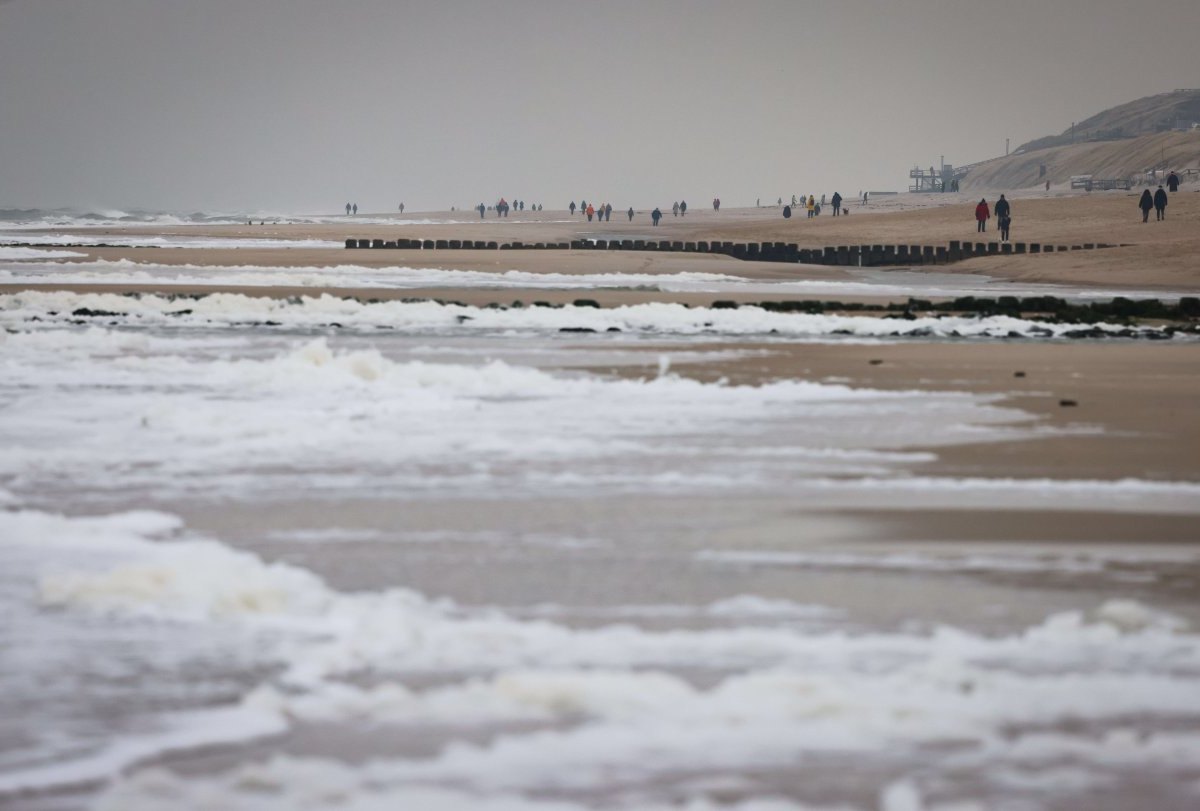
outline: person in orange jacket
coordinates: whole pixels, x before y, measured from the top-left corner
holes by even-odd
[[[592,221],[595,213],[595,207],[590,203],[587,207],[585,212],[588,220],[590,222]]]
[[[975,212],[977,223],[977,232],[983,233],[986,232],[986,223],[991,215],[990,209],[984,197],[976,207]]]

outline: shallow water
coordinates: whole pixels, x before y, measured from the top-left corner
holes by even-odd
[[[236,295],[182,305],[165,299],[28,294],[0,298],[0,611],[4,612],[0,685],[0,807],[199,808],[883,808],[1057,808],[1192,807],[1200,779],[1200,646],[1187,598],[1154,588],[1166,575],[1198,581],[1200,558],[1187,549],[1089,547],[893,548],[855,512],[878,507],[1196,513],[1200,486],[1165,482],[957,480],[922,473],[941,444],[1021,441],[1046,427],[994,398],[958,393],[873,391],[802,379],[750,387],[698,382],[681,373],[721,312],[658,308],[616,313],[567,308],[522,321],[496,311],[252,301]],[[717,329],[758,337],[785,322],[740,309]],[[620,318],[622,333],[559,334],[566,322],[601,326]],[[795,336],[827,334],[831,322],[794,320]],[[979,336],[1014,325],[974,323]],[[79,307],[120,314],[73,317]],[[731,339],[721,358],[748,351]]]

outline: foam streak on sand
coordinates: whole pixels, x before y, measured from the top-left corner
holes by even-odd
[[[905,475],[906,468],[935,458],[906,450],[916,435],[928,446],[1009,440],[1047,434],[1023,414],[972,394],[881,391],[787,379],[754,387],[704,383],[668,374],[635,380],[559,374],[503,363],[438,363],[392,360],[376,349],[339,350],[323,338],[297,343],[271,355],[231,359],[227,340],[180,335],[170,338],[113,330],[45,330],[7,335],[4,392],[9,401],[0,436],[6,447],[0,471],[31,493],[69,490],[77,501],[136,490],[162,501],[183,497],[248,499],[310,491],[324,498],[350,494],[414,498],[436,492],[496,496],[518,493],[785,491],[798,503],[932,505],[1044,506],[1193,512],[1200,485],[1132,480],[1111,482],[943,479]]]
[[[546,791],[574,799],[602,792],[615,807],[633,802],[704,801],[707,795],[697,776],[745,777],[745,796],[769,795],[770,775],[809,758],[854,751],[864,766],[920,759],[925,780],[952,796],[960,790],[958,771],[966,761],[1029,779],[1043,763],[1028,756],[1030,746],[1066,757],[1088,785],[1104,783],[1094,769],[1114,765],[1170,776],[1186,773],[1200,749],[1200,735],[1182,732],[1128,738],[1128,718],[1200,719],[1200,641],[1179,618],[1129,601],[1110,601],[1090,613],[1061,613],[1012,636],[988,637],[944,626],[930,632],[863,633],[755,623],[766,614],[739,601],[740,627],[654,632],[623,624],[580,631],[542,620],[524,622],[492,609],[472,610],[405,590],[341,594],[304,569],[262,560],[210,539],[179,536],[180,522],[168,515],[140,514],[80,519],[33,512],[0,513],[0,556],[46,543],[77,555],[102,553],[109,562],[78,570],[65,555],[40,578],[41,602],[123,627],[147,621],[218,629],[231,647],[268,628],[256,650],[263,663],[283,665],[282,680],[262,684],[222,711],[238,723],[224,728],[222,740],[276,733],[290,725],[374,723],[405,728],[499,728],[491,744],[457,744],[430,758],[379,759],[361,766],[283,757],[226,774],[192,779],[154,771],[117,784],[102,808],[194,807],[201,797],[234,808],[313,801],[336,785],[372,808],[435,790],[512,795],[513,808],[533,808]],[[172,718],[156,721],[165,731],[118,741],[77,761],[9,773],[0,784],[0,791],[92,780],[162,751],[216,740],[171,730]],[[395,676],[422,671],[445,675],[440,684],[420,690],[406,687]],[[717,674],[712,686],[698,686],[681,674],[701,670]],[[374,687],[352,686],[339,676],[371,673]],[[520,722],[527,732],[503,732],[503,725]],[[1067,721],[1092,732],[1061,731]]]
[[[244,226],[250,220],[268,222],[272,225],[345,225],[349,219],[340,214],[326,215],[282,214],[275,212],[227,213],[203,212],[183,213],[135,211],[129,212],[117,209],[105,209],[84,212],[73,210],[34,210],[0,210],[0,228],[7,231],[72,230],[85,234],[100,228],[111,230],[138,230],[148,227],[166,229],[178,227],[196,231],[225,226]],[[413,217],[401,219],[365,216],[355,216],[352,221],[356,226],[369,225],[385,225],[397,227],[432,225],[474,224],[478,220],[464,220],[454,217]]]
[[[70,258],[77,258],[87,256],[79,252],[60,250],[50,250],[0,245],[0,262],[19,262],[32,261],[37,262]],[[6,278],[4,275],[0,275],[0,279]]]
[[[163,236],[129,236],[91,233],[87,234],[76,234],[0,235],[0,261],[10,261],[23,258],[39,258],[32,254],[25,257],[7,255],[8,250],[17,250],[16,245],[53,246],[72,246],[150,247],[204,249],[336,249],[341,247],[340,243],[331,240],[309,239],[290,239],[231,237]],[[138,264],[126,261],[113,262],[76,263],[87,268],[112,269]],[[88,254],[72,253],[73,257],[82,257]]]
[[[138,284],[152,282],[174,285],[211,285],[215,287],[265,286],[336,287],[403,289],[436,286],[456,287],[578,289],[660,286],[682,289],[693,287],[718,289],[745,281],[733,275],[698,272],[659,274],[604,273],[596,274],[534,273],[514,270],[490,272],[400,266],[380,268],[345,265],[326,267],[282,267],[179,265],[159,266],[123,260],[19,267],[0,271],[0,282],[12,284]],[[80,256],[84,254],[0,247],[0,260],[4,259],[3,251],[18,251],[11,259],[59,258],[55,254]]]
[[[30,292],[0,296],[0,326],[36,328],[36,323],[67,324],[91,311],[100,313],[104,323],[134,326],[261,326],[268,324],[293,328],[317,328],[336,324],[339,328],[415,332],[579,331],[682,335],[778,336],[795,338],[864,337],[1056,337],[1078,328],[1075,324],[1046,323],[1005,316],[974,317],[952,316],[903,319],[856,316],[772,312],[752,305],[733,310],[652,303],[601,309],[589,306],[486,308],[431,302],[380,301],[368,303],[325,295],[313,298],[279,299],[223,293],[180,300],[155,294],[133,297],[110,294],[51,292]],[[1115,334],[1128,329],[1125,325],[1098,323],[1091,328]]]
[[[913,460],[912,454],[894,453],[915,424],[963,422],[963,438],[1004,437],[1011,429],[987,426],[1021,417],[969,395],[925,395],[852,389],[842,386],[788,380],[758,387],[706,384],[673,376],[625,380],[555,374],[503,363],[443,364],[392,361],[376,350],[336,351],[322,338],[297,345],[269,358],[231,360],[207,357],[201,341],[153,339],[112,330],[54,331],[9,335],[6,383],[13,398],[1,433],[8,447],[0,472],[51,487],[71,481],[90,490],[144,488],[148,491],[238,496],[293,490],[307,476],[322,475],[327,490],[417,492],[448,488],[496,491],[525,486],[539,488],[748,486],[807,473],[878,474]],[[833,436],[842,436],[843,448],[829,445]]]
[[[663,293],[690,293],[827,296],[832,298],[883,297],[949,298],[965,296],[1055,296],[1074,301],[1102,300],[1120,296],[1135,299],[1178,300],[1187,291],[1085,288],[1033,283],[1016,284],[978,275],[842,269],[839,273],[850,278],[818,279],[757,280],[734,274],[697,271],[646,273],[616,272],[592,273],[510,270],[467,270],[404,266],[369,267],[353,265],[263,267],[236,263],[236,255],[214,264],[157,264],[126,259],[81,262],[41,261],[68,258],[66,253],[15,247],[6,268],[0,269],[0,284],[36,287],[59,285],[103,285],[118,288],[131,285],[206,287],[218,290],[248,286],[397,290],[444,288],[541,291],[638,288]],[[144,237],[145,247],[183,247],[201,249],[330,248],[319,240],[219,239]],[[142,245],[138,238],[127,238],[121,242]],[[0,261],[4,261],[4,248],[0,246]]]

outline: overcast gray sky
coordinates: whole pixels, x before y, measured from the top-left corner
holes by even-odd
[[[1016,145],[1127,100],[1200,84],[1200,0],[801,0],[713,2],[511,0],[403,2],[399,0],[9,0],[0,3],[0,207],[55,206],[294,212],[334,211],[351,200],[367,211],[464,207],[502,195],[559,208],[581,197],[643,208],[682,199],[704,206],[716,195],[729,207],[804,192],[904,189],[913,164],[963,164],[1003,154],[1006,136]]]

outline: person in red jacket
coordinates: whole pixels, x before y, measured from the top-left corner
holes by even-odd
[[[986,199],[981,199],[980,203],[976,206],[975,213],[977,224],[977,232],[986,232],[986,223],[990,216],[990,211]]]

